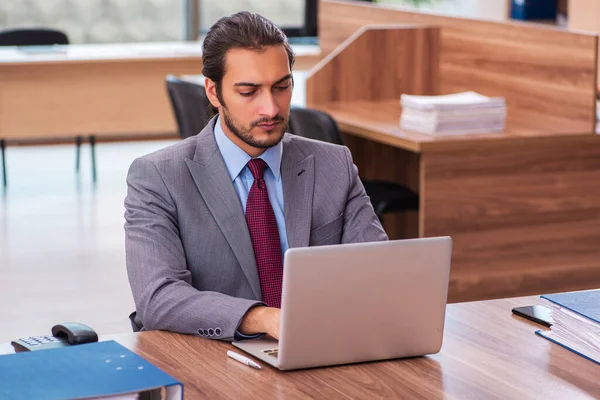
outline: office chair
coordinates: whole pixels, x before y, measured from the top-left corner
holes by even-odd
[[[374,208],[376,214],[381,222],[385,213],[406,211],[411,210],[418,210],[419,206],[419,198],[417,193],[400,184],[392,182],[371,180],[363,180],[362,182]],[[344,143],[335,120],[328,114],[318,110],[296,107],[291,108],[289,122],[289,131],[294,134],[305,137],[341,145],[345,144]]]
[[[9,29],[0,31],[0,46],[39,46],[62,45],[68,45],[69,41],[68,36],[63,32],[53,29],[33,28],[31,29]],[[6,139],[0,139],[0,150],[2,154],[3,176],[3,186],[7,187],[7,179],[6,158],[5,154],[6,144]],[[89,137],[91,149],[92,169],[93,181],[96,182],[97,175],[96,171],[95,152],[95,145],[96,139],[93,135]],[[83,139],[81,136],[76,136],[76,164],[75,169],[78,174],[80,167],[80,150]]]
[[[58,30],[38,28],[40,29],[9,29],[0,31],[0,46],[21,46],[44,45],[66,45],[70,43],[66,34]]]
[[[172,75],[168,75],[166,79],[166,85],[173,112],[177,123],[179,135],[183,139],[198,134],[208,123],[214,114],[212,106],[207,97],[204,86],[180,79]]]

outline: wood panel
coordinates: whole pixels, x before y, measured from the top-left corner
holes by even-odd
[[[20,65],[0,65],[0,136],[7,138],[59,137],[81,135],[149,134],[175,132],[176,127],[165,87],[165,76],[170,73],[192,74],[201,71],[201,63],[194,59],[186,60],[148,60],[106,61],[90,63],[49,63],[41,66],[36,63]]]
[[[507,141],[470,144],[459,147],[427,151],[421,155],[424,178],[423,236],[451,235],[454,241],[450,301],[461,301],[545,292],[600,288],[600,186],[596,184],[600,179],[600,136],[580,136],[551,141],[531,140],[527,142],[512,143]]]
[[[336,50],[323,59],[313,70],[307,79],[307,105],[324,102],[346,100],[365,100],[398,99],[402,93],[423,94],[434,94],[439,91],[437,77],[438,77],[439,29],[426,27],[391,26],[387,27],[363,27]]]
[[[441,94],[470,90],[474,90],[490,96],[501,96],[506,97],[509,115],[522,110],[538,112],[545,115],[554,115],[586,124],[586,132],[594,132],[595,111],[597,36],[592,34],[576,33],[536,24],[480,21],[403,11],[399,9],[346,1],[322,0],[320,4],[319,23],[320,41],[323,53],[328,54],[360,28],[370,24],[422,24],[441,27],[439,63],[439,85]],[[369,58],[368,52],[363,58]]]
[[[186,398],[246,398],[267,399],[276,398],[303,399],[307,398],[340,399],[356,398],[435,399],[584,399],[595,398],[600,391],[597,365],[533,333],[542,327],[510,313],[512,307],[544,303],[540,298],[520,298],[483,302],[449,305],[447,309],[443,347],[440,353],[430,356],[297,371],[281,372],[260,361],[262,370],[250,368],[227,357],[226,351],[234,348],[230,344],[196,337],[158,331],[102,337],[101,340],[113,339],[134,351],[183,383]],[[0,352],[8,353],[12,351],[9,345],[0,345]]]

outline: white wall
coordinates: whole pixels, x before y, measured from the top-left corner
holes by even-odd
[[[418,11],[453,16],[466,18],[499,21],[505,21],[509,13],[510,2],[506,0],[433,0],[429,4],[425,4],[416,8],[410,4],[411,2],[407,0],[376,0],[380,4],[393,5],[396,7],[412,11],[416,10]]]

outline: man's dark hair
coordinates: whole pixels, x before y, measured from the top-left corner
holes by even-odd
[[[282,45],[286,50],[291,71],[294,63],[295,56],[285,34],[272,22],[259,14],[243,11],[220,19],[210,28],[203,42],[203,75],[215,82],[218,99],[223,105],[221,90],[222,79],[225,74],[225,56],[228,50],[235,48],[263,51],[268,46]]]

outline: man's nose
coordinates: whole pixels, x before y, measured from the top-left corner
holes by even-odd
[[[259,110],[259,114],[264,117],[273,118],[279,114],[280,109],[275,101],[274,97],[272,93],[267,93],[261,98],[261,102]]]

